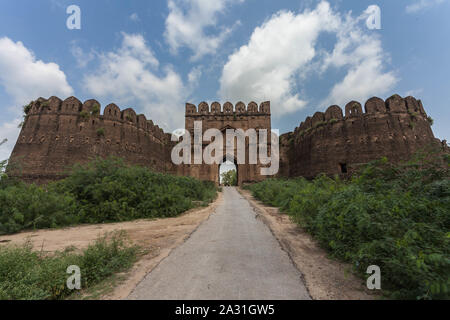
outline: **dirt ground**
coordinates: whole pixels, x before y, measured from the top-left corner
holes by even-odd
[[[139,259],[130,270],[123,275],[125,279],[113,291],[101,299],[125,299],[134,287],[162,260],[170,254],[171,250],[183,243],[197,227],[212,214],[219,203],[223,200],[222,193],[219,193],[218,198],[207,207],[192,209],[178,217],[152,220],[137,220],[128,222],[104,224],[86,225],[53,230],[40,230],[20,233],[12,235],[0,236],[0,245],[9,244],[21,244],[28,240],[32,243],[34,250],[48,252],[61,251],[72,246],[79,250],[85,248],[99,237],[107,232],[122,230],[126,231],[132,242],[148,250],[146,254]]]
[[[324,249],[320,248],[316,241],[307,233],[290,220],[289,216],[285,214],[281,214],[277,208],[269,207],[254,199],[248,190],[238,189],[241,194],[248,200],[264,223],[269,227],[274,235],[278,240],[283,249],[288,253],[296,266],[302,272],[308,290],[312,298],[316,300],[367,300],[376,299],[377,295],[367,289],[362,280],[352,274],[350,265],[330,259]]]

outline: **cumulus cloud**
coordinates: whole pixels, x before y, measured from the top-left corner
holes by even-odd
[[[92,73],[85,75],[83,83],[85,90],[97,97],[109,99],[122,106],[129,104],[138,111],[145,111],[147,117],[166,129],[173,129],[183,125],[184,111],[184,103],[189,91],[189,86],[184,84],[179,74],[175,72],[171,66],[160,67],[160,64],[151,49],[146,43],[142,35],[123,33],[122,46],[115,51],[99,54],[99,68]],[[194,70],[190,78],[192,82],[197,80],[198,72]]]
[[[73,40],[72,44],[71,49],[70,48],[72,54],[76,60],[78,67],[83,68],[85,68],[95,57],[94,51],[86,52],[79,46]]]
[[[8,159],[16,142],[20,132],[19,124],[20,124],[22,120],[21,118],[17,118],[10,121],[0,124],[0,142],[2,142],[6,139],[5,143],[0,144],[0,161]]]
[[[170,47],[172,53],[176,54],[180,47],[187,47],[191,49],[194,54],[190,59],[197,60],[205,55],[215,53],[219,46],[232,31],[233,27],[223,28],[217,28],[216,22],[219,14],[224,12],[226,8],[235,3],[240,3],[244,0],[168,0],[169,14],[166,19],[166,29],[164,35],[166,40]],[[204,30],[211,27],[216,31],[208,33]]]
[[[17,125],[22,121],[18,116],[22,113],[22,106],[35,99],[41,96],[47,98],[54,95],[64,98],[73,94],[73,89],[68,83],[64,73],[57,64],[51,62],[47,63],[37,59],[32,51],[26,48],[22,42],[15,42],[6,37],[0,38],[0,85],[11,98],[15,105],[12,109],[3,105],[3,110],[11,109],[15,118],[11,121],[6,121],[0,125],[0,141],[7,138],[8,142],[0,146],[0,160],[8,158],[16,141],[20,130]]]
[[[15,42],[6,37],[0,38],[0,84],[13,99],[20,109],[22,105],[41,96],[46,97],[54,95],[58,95],[62,97],[66,97],[73,94],[73,89],[68,83],[65,74],[56,63],[51,62],[47,63],[36,59],[34,53],[26,48],[21,41]]]
[[[398,80],[394,72],[390,71],[388,72],[384,71],[384,62],[388,59],[387,55],[383,52],[381,41],[375,32],[366,33],[365,30],[359,27],[358,23],[366,18],[365,14],[355,19],[350,16],[343,20],[337,32],[337,41],[333,51],[330,53],[326,53],[321,67],[322,71],[332,67],[339,68],[347,68],[347,73],[341,82],[334,85],[328,97],[321,102],[322,107],[333,104],[343,105],[352,100],[358,100],[362,102],[371,96],[385,94],[396,84]]]
[[[324,72],[333,68],[345,70],[346,74],[342,80],[335,84],[328,96],[321,101],[321,107],[331,104],[335,104],[386,92],[397,82],[394,73],[383,71],[385,58],[380,41],[375,32],[359,27],[359,23],[365,18],[366,13],[359,17],[354,18],[349,14],[344,16],[332,10],[328,2],[322,0],[314,10],[305,10],[299,14],[288,11],[280,11],[254,30],[248,43],[229,56],[222,72],[219,94],[223,99],[232,100],[261,101],[262,99],[271,100],[273,106],[272,113],[277,117],[302,109],[310,103],[310,99],[300,93],[297,87],[300,78],[306,82],[310,76],[321,76]],[[318,48],[319,37],[324,34],[330,34],[336,36],[336,43],[331,52]]]
[[[407,6],[405,10],[406,10],[407,13],[416,13],[429,7],[430,7],[441,4],[446,0],[418,0]]]
[[[230,56],[224,67],[220,82],[220,96],[225,99],[235,100],[242,99],[248,101],[254,100],[259,101],[265,97],[275,105],[274,114],[279,115],[295,111],[306,106],[307,101],[295,93],[295,78],[301,69],[306,67],[317,54],[315,44],[320,33],[326,31],[330,32],[336,30],[340,24],[340,20],[332,11],[328,3],[322,1],[313,12],[308,10],[298,14],[288,11],[281,11],[274,15],[261,26],[256,28],[251,36],[249,43]]]

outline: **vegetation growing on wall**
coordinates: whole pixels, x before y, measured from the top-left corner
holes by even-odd
[[[310,182],[302,178],[283,180],[271,179],[249,186],[254,196],[266,203],[278,207],[291,216],[292,220],[310,232],[333,256],[352,263],[355,269],[362,276],[367,276],[366,270],[369,265],[378,265],[381,269],[381,279],[383,292],[389,297],[403,299],[450,299],[450,192],[449,155],[418,154],[410,162],[395,166],[389,163],[386,158],[370,163],[349,181],[321,176]]]
[[[216,195],[216,188],[212,182],[203,182],[190,177],[182,177],[153,172],[149,168],[125,165],[123,160],[111,158],[106,160],[98,159],[85,165],[76,165],[66,179],[52,183],[44,187],[26,184],[3,175],[0,180],[0,234],[14,233],[26,229],[52,228],[83,223],[98,223],[123,221],[142,218],[158,218],[175,216],[193,207],[198,203],[205,205],[214,199]]]
[[[88,112],[84,111],[83,111],[81,112],[80,113],[80,117],[82,120],[86,120],[90,118],[90,114]]]
[[[99,115],[100,113],[100,106],[98,104],[94,104],[91,111],[91,115]]]
[[[105,130],[104,128],[100,128],[96,130],[98,131],[96,132],[98,137],[103,137],[105,134]]]

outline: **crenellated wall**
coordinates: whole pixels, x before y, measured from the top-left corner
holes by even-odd
[[[258,103],[250,102],[247,106],[242,102],[238,102],[234,105],[229,102],[225,102],[222,107],[219,102],[212,102],[211,107],[205,102],[201,102],[198,106],[188,103],[186,104],[185,121],[185,127],[192,135],[194,131],[194,121],[202,121],[202,133],[209,129],[215,128],[223,132],[224,136],[227,129],[241,129],[245,131],[252,128],[256,130],[265,129],[270,133],[271,127],[270,102],[266,101],[261,103],[258,108]],[[214,164],[210,165],[204,164],[198,165],[182,165],[177,168],[177,174],[193,176],[200,179],[213,181],[219,184],[219,164]],[[237,167],[238,179],[238,184],[240,185],[245,182],[251,182],[263,180],[265,177],[260,175],[261,164],[238,164],[234,161]],[[248,141],[246,141],[246,156],[248,162]],[[236,149],[233,155],[229,155],[236,160]],[[222,144],[226,146],[226,140]],[[225,154],[225,150],[222,150],[222,154]],[[191,139],[192,145],[195,140]],[[208,145],[204,143],[204,148]]]
[[[133,109],[122,110],[114,104],[107,105],[101,114],[101,104],[95,100],[88,100],[83,103],[73,96],[63,101],[55,96],[48,99],[40,98],[26,106],[25,121],[9,161],[8,174],[19,176],[26,181],[43,183],[63,177],[66,170],[76,163],[84,163],[97,156],[106,157],[111,155],[124,158],[126,162],[154,168],[159,171],[192,176],[204,180],[219,182],[219,165],[173,165],[170,156],[175,142],[171,142],[170,136],[143,115],[137,115]],[[394,95],[385,101],[376,97],[369,99],[363,107],[358,101],[351,101],[344,108],[345,114],[339,106],[333,105],[324,112],[317,112],[311,117],[307,117],[295,130],[280,136],[280,176],[301,176],[310,178],[322,173],[331,175],[351,173],[358,165],[386,156],[390,161],[395,162],[408,159],[415,151],[431,145],[444,146],[438,139],[434,138],[429,119],[420,100],[410,97],[403,98],[398,95]],[[234,106],[230,101],[223,104],[202,102],[197,106],[186,103],[185,128],[193,134],[194,121],[202,121],[202,132],[212,128],[224,131],[229,128],[240,129],[271,130],[270,102],[263,102],[258,106],[254,101],[247,104],[239,102]],[[239,185],[245,182],[259,181],[267,177],[260,175],[261,164],[237,164]],[[203,142],[203,149],[209,143]]]
[[[47,100],[41,97],[30,104],[26,110],[26,116],[17,142],[10,157],[9,174],[14,175],[19,175],[25,180],[41,183],[56,179],[64,175],[64,171],[76,163],[84,163],[97,156],[104,157],[112,155],[124,158],[129,163],[152,167],[159,171],[172,171],[170,156],[171,145],[170,136],[143,115],[137,115],[133,109],[126,109],[122,111],[114,104],[109,104],[101,115],[100,103],[95,100],[88,100],[83,103],[74,97],[70,97],[63,101],[56,97],[51,97]]]
[[[292,132],[280,136],[281,169],[280,174],[286,176],[296,176],[313,177],[320,173],[333,174],[351,173],[358,165],[386,156],[390,161],[395,162],[409,159],[412,154],[418,150],[430,145],[439,145],[439,140],[435,138],[431,129],[430,123],[421,101],[411,97],[402,98],[398,95],[394,95],[385,101],[376,97],[371,98],[365,103],[363,112],[362,105],[356,101],[349,102],[345,107],[345,117],[341,108],[335,105],[330,107],[324,112],[316,112],[312,117],[308,117]]]

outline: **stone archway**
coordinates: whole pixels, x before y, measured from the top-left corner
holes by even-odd
[[[250,102],[247,107],[243,102],[238,102],[235,107],[229,102],[224,103],[223,107],[217,102],[212,103],[210,108],[207,102],[201,102],[198,107],[192,104],[186,103],[185,124],[185,129],[191,134],[191,154],[194,154],[195,143],[194,132],[195,123],[201,123],[201,131],[202,136],[208,129],[216,129],[224,132],[228,129],[242,130],[247,133],[249,129],[255,129],[256,132],[263,129],[270,133],[271,127],[270,102],[262,102],[259,107],[255,102]],[[261,164],[257,163],[250,163],[249,158],[249,144],[248,139],[245,139],[245,163],[237,162],[236,152],[233,156],[233,162],[235,163],[238,176],[238,186],[246,182],[262,181],[267,176],[262,176],[260,173]],[[218,185],[220,184],[219,171],[220,164],[195,164],[194,163],[181,165],[177,168],[177,172],[182,175],[192,176],[201,180],[213,181]],[[202,141],[202,151],[207,147],[210,142]],[[225,140],[222,152],[226,150],[226,142]]]
[[[238,184],[239,178],[239,167],[234,157],[230,155],[225,155],[223,158],[222,162],[218,165],[218,177],[219,185],[223,185],[223,183],[221,180],[221,174],[224,172],[231,170],[235,170],[236,172],[237,179],[236,184]],[[229,170],[221,170],[226,164]],[[228,166],[227,162],[231,164],[231,165]]]

